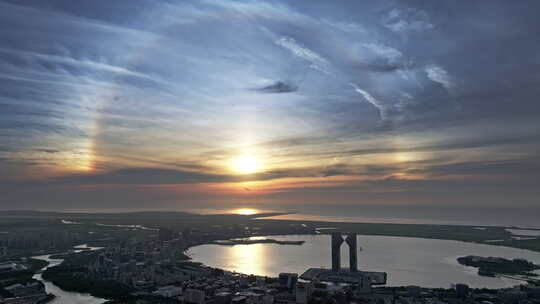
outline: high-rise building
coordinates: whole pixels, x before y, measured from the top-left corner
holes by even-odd
[[[341,270],[341,246],[343,242],[343,239],[340,232],[335,232],[333,233],[332,234],[331,248],[332,254],[332,270],[337,272]]]
[[[331,247],[332,253],[332,270],[336,272],[341,271],[341,246],[344,240],[340,232],[333,232],[332,235]],[[357,241],[357,237],[356,233],[349,233],[346,238],[345,241],[348,245],[349,249],[349,262],[350,272],[358,272]]]
[[[358,270],[357,247],[357,237],[356,233],[350,233],[347,235],[346,242],[349,247],[349,263],[350,271],[353,272],[357,272]]]

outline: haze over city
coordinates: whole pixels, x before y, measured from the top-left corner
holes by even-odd
[[[51,210],[177,210],[202,207],[232,209],[246,207],[271,210],[276,206],[291,210],[310,205],[468,207],[538,208],[540,158],[539,89],[540,66],[537,12],[540,4],[533,1],[340,1],[338,6],[332,1],[134,1],[0,1],[0,92],[0,208]]]

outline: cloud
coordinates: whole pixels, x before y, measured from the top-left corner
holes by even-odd
[[[368,43],[362,43],[361,48],[362,54],[358,60],[352,65],[355,67],[359,67],[359,68],[374,72],[399,72],[401,76],[403,76],[406,81],[410,78],[410,70],[413,66],[412,60],[408,60],[400,50],[380,43],[372,42]],[[412,79],[416,82],[418,80]]]
[[[335,21],[328,19],[322,19],[321,21],[325,24],[344,32],[348,33],[357,34],[366,34],[367,32],[366,28],[359,24],[358,23],[350,22]]]
[[[435,28],[435,25],[430,22],[430,18],[426,11],[411,8],[405,9],[399,9],[395,8],[382,17],[382,24],[386,27],[392,31],[400,33],[415,32],[420,32],[430,30]]]
[[[473,10],[461,2],[448,2],[441,6],[414,0],[415,8],[391,7],[380,1],[348,1],[338,6],[301,0],[290,3],[260,0],[226,2],[217,0],[189,1],[174,3],[122,0],[109,3],[96,1],[83,6],[64,0],[49,2],[31,1],[17,6],[0,1],[0,27],[13,30],[0,32],[0,78],[5,85],[0,86],[0,153],[2,164],[22,179],[40,176],[67,176],[50,182],[56,185],[85,185],[110,183],[118,190],[123,182],[136,188],[141,184],[186,183],[186,189],[197,183],[229,183],[249,178],[260,180],[288,177],[315,177],[391,173],[392,154],[404,152],[426,156],[456,157],[434,163],[442,165],[457,160],[517,158],[538,152],[538,138],[521,138],[526,134],[539,133],[538,120],[540,110],[537,68],[540,42],[529,38],[538,21],[532,10],[497,2],[487,10]],[[240,178],[222,171],[228,160],[242,153],[248,147],[260,153],[268,172]],[[71,175],[89,154],[100,167],[91,175]],[[384,168],[332,165],[336,162],[352,163],[360,159],[368,165],[380,165]],[[75,201],[36,194],[35,207],[41,197],[50,197],[51,206]],[[112,205],[117,201],[98,192],[96,201]],[[463,106],[462,111],[451,111],[453,101]],[[292,162],[302,169],[284,168]],[[24,167],[31,160],[41,166]],[[432,168],[434,177],[437,170],[451,172],[444,168]],[[173,199],[186,193],[176,190]],[[132,168],[103,172],[112,168]],[[429,166],[426,160],[416,166]],[[254,98],[266,101],[254,103]]]
[[[27,62],[32,61],[38,64],[40,63],[44,68],[49,68],[53,71],[60,69],[64,66],[69,66],[88,69],[96,71],[102,71],[112,73],[151,79],[148,75],[130,70],[123,67],[113,65],[101,62],[98,62],[87,59],[77,59],[67,56],[63,56],[16,50],[5,48],[0,48],[0,54],[15,54],[23,60]]]
[[[527,135],[529,136],[511,137],[503,137],[484,139],[470,139],[450,140],[446,142],[433,143],[429,145],[423,145],[404,147],[389,147],[371,148],[350,150],[341,152],[344,155],[349,155],[353,156],[371,154],[399,153],[400,152],[427,152],[448,151],[466,149],[470,149],[517,145],[523,145],[535,143],[540,140],[540,135]]]
[[[430,64],[424,68],[425,72],[427,73],[427,77],[431,80],[440,84],[450,93],[454,93],[457,87],[455,81],[454,77],[452,77],[443,67],[434,64]]]
[[[371,51],[377,55],[384,58],[385,59],[390,63],[398,63],[402,62],[403,58],[403,53],[396,49],[382,44],[376,43],[365,43],[364,42],[363,47]]]
[[[411,170],[410,173],[422,173],[429,174],[432,176],[454,176],[458,175],[465,176],[474,176],[478,175],[489,176],[493,178],[500,176],[505,176],[512,177],[518,171],[521,179],[531,178],[538,178],[540,175],[540,158],[535,158],[513,159],[477,161],[466,161],[454,163],[435,165],[419,170]]]
[[[230,177],[223,175],[171,169],[155,168],[127,168],[94,174],[79,174],[50,179],[48,182],[54,185],[93,185],[91,184],[112,185],[116,184],[123,185],[138,184],[155,185],[204,183],[221,182],[228,181]]]
[[[360,94],[361,94],[364,99],[375,107],[378,111],[380,120],[386,120],[387,116],[387,108],[381,101],[374,97],[368,92],[363,89],[360,88],[356,85],[352,83],[349,84],[354,88],[354,90]]]
[[[305,47],[297,42],[294,38],[288,37],[281,37],[275,41],[275,45],[276,44],[288,50],[293,54],[298,57],[310,62],[311,63],[310,67],[326,74],[329,74],[328,68],[329,62],[324,58],[315,52]]]
[[[43,148],[41,149],[36,149],[37,152],[41,152],[51,154],[59,153],[60,151],[56,149],[49,149]]]
[[[279,81],[270,85],[255,89],[253,90],[263,93],[287,93],[294,92],[298,90],[298,87],[281,81]]]

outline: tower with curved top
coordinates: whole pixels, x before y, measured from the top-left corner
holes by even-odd
[[[341,232],[334,232],[331,239],[332,259],[332,271],[338,272],[341,271],[341,246],[344,241]],[[357,242],[357,237],[356,233],[348,233],[345,241],[348,245],[349,249],[349,266],[350,272],[358,272]]]

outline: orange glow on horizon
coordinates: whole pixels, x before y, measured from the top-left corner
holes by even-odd
[[[233,210],[234,215],[235,214],[242,215],[253,215],[258,213],[258,210],[251,208],[240,208]]]

